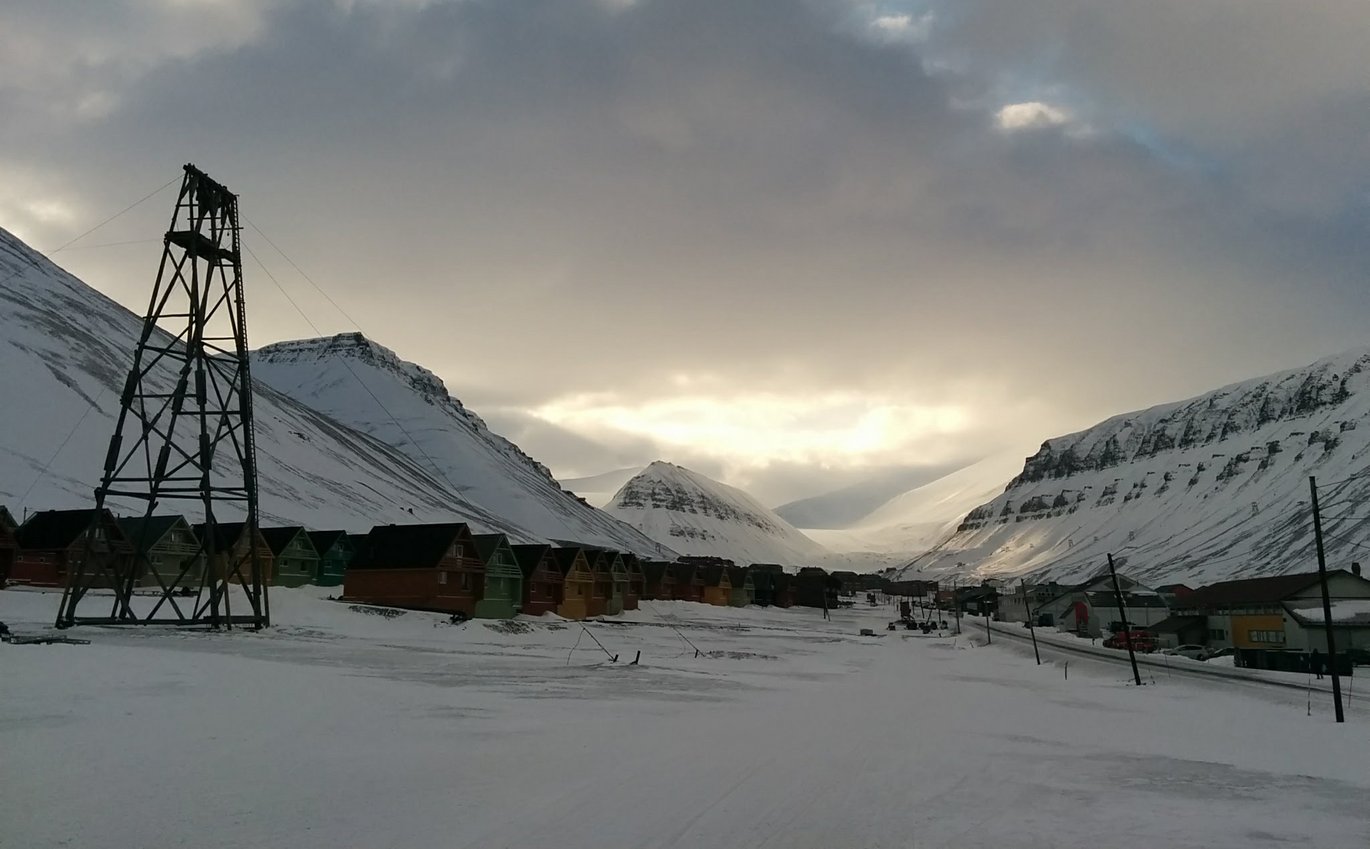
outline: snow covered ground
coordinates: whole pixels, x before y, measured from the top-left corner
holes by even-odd
[[[1072,661],[1069,680],[1053,665],[1035,666],[1016,646],[881,630],[875,638],[857,636],[861,627],[883,628],[889,608],[836,611],[832,623],[813,610],[720,609],[681,603],[651,603],[618,623],[586,626],[621,662],[612,665],[581,625],[548,619],[452,626],[443,617],[411,612],[392,618],[326,600],[319,589],[273,591],[274,629],[261,633],[206,634],[80,629],[90,646],[0,646],[0,843],[5,846],[426,847],[926,847],[1273,846],[1364,847],[1370,840],[1370,713],[1353,700],[1348,726],[1335,726],[1319,693],[1308,717],[1303,694],[1176,679],[1137,689],[1112,665]],[[0,591],[0,619],[22,634],[47,629],[57,594]]]

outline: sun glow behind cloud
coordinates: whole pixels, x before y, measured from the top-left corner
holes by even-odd
[[[915,404],[878,396],[834,391],[806,397],[763,392],[730,396],[688,394],[634,404],[612,395],[579,395],[547,404],[532,411],[538,418],[586,434],[624,433],[648,438],[666,447],[717,456],[731,465],[763,465],[773,462],[834,462],[852,464],[876,462],[914,450],[921,443],[954,435],[971,427],[968,409],[955,404]]]

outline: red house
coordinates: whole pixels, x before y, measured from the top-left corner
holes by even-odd
[[[674,600],[675,577],[671,563],[660,561],[649,561],[642,561],[640,565],[644,578],[644,590],[641,598],[651,600]]]
[[[85,570],[87,586],[110,586],[115,574],[122,575],[131,567],[133,550],[120,529],[119,524],[108,509],[102,509],[97,516],[94,509],[37,511],[13,534],[19,549],[10,573],[10,582],[49,587],[63,587],[81,563],[87,549],[87,533],[94,535],[89,545],[92,559]]]
[[[4,586],[12,568],[18,547],[15,535],[17,524],[5,506],[0,505],[0,589]]]
[[[691,563],[678,563],[671,564],[671,570],[674,577],[673,596],[674,600],[697,602],[703,602],[705,585],[704,576],[700,568]]]
[[[374,526],[344,578],[344,599],[364,603],[472,615],[484,589],[484,566],[476,551],[470,528],[463,523]]]
[[[562,602],[564,579],[551,546],[542,544],[511,545],[516,560],[523,574],[522,595],[522,613],[532,616],[539,616],[547,612],[555,613]]]

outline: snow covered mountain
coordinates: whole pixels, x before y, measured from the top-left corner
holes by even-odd
[[[571,539],[655,554],[660,548],[637,531],[584,504],[561,489],[544,468],[489,430],[445,391],[436,377],[356,335],[273,346],[255,356],[254,366],[257,457],[263,521],[364,530],[374,523],[451,519],[468,521],[481,530],[506,532],[520,540]],[[131,357],[143,320],[78,280],[0,229],[0,501],[13,510],[87,506],[100,473]],[[378,406],[380,397],[422,447],[413,445]],[[366,383],[365,390],[341,364],[345,362]],[[328,407],[327,412],[308,405],[311,400]],[[194,516],[192,504],[175,504]]]
[[[1195,585],[1229,578],[1270,575],[1316,568],[1308,476],[1317,475],[1330,567],[1346,567],[1370,552],[1370,348],[1328,357],[1309,366],[1227,386],[1195,398],[1111,418],[1087,430],[1045,441],[1001,494],[971,512],[949,538],[901,572],[907,577],[948,569],[960,561],[982,575],[1033,571],[1044,578],[1069,580],[1097,572],[1111,551],[1129,574],[1145,582],[1182,581]]]
[[[761,562],[800,566],[826,562],[829,553],[745,492],[671,463],[656,461],[627,482],[616,495],[606,511],[644,532],[647,536],[683,554],[725,557],[741,564]]]
[[[796,527],[804,529],[843,529],[865,524],[866,517],[893,498],[941,478],[955,471],[960,466],[895,466],[870,474],[864,479],[821,494],[789,502],[773,508],[775,513]]]

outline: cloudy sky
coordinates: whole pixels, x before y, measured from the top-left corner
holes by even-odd
[[[248,260],[252,344],[355,328],[434,370],[457,396],[567,479],[665,457],[751,489],[771,504],[807,495],[891,466],[940,466],[1007,449],[1021,450],[1114,413],[1178,398],[1366,343],[1370,297],[1370,4],[1361,0],[745,0],[8,0],[0,19],[0,225],[50,250],[161,185],[192,160],[241,194],[242,211],[344,309],[344,316],[250,229],[245,238],[304,315]],[[136,311],[144,307],[171,198],[164,192],[53,258]]]

